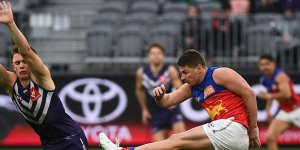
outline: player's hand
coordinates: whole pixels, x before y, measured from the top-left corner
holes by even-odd
[[[250,129],[249,134],[249,140],[250,146],[258,147],[262,146],[261,145],[259,137],[259,128],[258,127]]]
[[[0,23],[7,24],[9,24],[14,22],[13,17],[12,9],[11,8],[11,4],[10,2],[2,1],[0,3]]]
[[[149,122],[149,118],[150,120],[152,116],[151,115],[149,111],[147,110],[143,110],[142,113],[142,123],[144,124],[148,124]]]
[[[152,93],[156,101],[161,101],[161,100],[163,97],[166,91],[166,89],[164,85],[162,85],[160,86],[155,88]]]
[[[260,98],[266,100],[272,100],[271,94],[263,92],[260,92],[258,96]]]

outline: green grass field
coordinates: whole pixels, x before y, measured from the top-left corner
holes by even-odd
[[[20,148],[22,147],[14,148],[1,148],[0,146],[0,150],[43,150],[40,148],[31,148],[33,147],[29,148]],[[300,150],[300,146],[298,147],[281,147],[280,150]],[[249,150],[266,150],[268,149],[264,147],[262,148],[252,148]],[[91,147],[91,148],[88,149],[90,150],[99,150],[99,149],[95,147]]]
[[[300,150],[300,147],[296,148],[298,147],[280,147],[279,150]],[[249,150],[267,150],[267,148],[263,147],[265,148],[252,148]]]

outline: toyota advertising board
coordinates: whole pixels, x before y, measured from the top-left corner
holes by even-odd
[[[72,118],[80,123],[85,124],[99,124],[104,123],[115,120],[117,118],[125,111],[127,104],[127,96],[125,92],[122,87],[115,83],[109,80],[102,79],[96,78],[85,78],[83,79],[79,79],[72,82],[63,87],[59,94],[66,111]],[[106,114],[101,114],[102,107],[105,102],[109,102],[112,101],[116,101],[117,104],[116,107]],[[79,109],[76,109],[72,106],[71,102],[68,103],[68,101],[73,101],[74,103],[78,103],[80,107]],[[80,112],[76,112],[76,110],[79,110]]]
[[[135,76],[129,75],[121,76],[55,76],[54,80],[56,84],[56,89],[58,92],[67,113],[76,121],[80,123],[88,139],[90,145],[97,146],[99,141],[97,136],[100,132],[104,132],[112,139],[118,138],[123,145],[139,145],[152,141],[152,129],[150,125],[141,125],[141,114],[139,105],[135,96]],[[39,137],[34,132],[25,122],[19,114],[8,96],[5,95],[3,89],[1,89],[0,102],[0,145],[11,146],[17,145],[22,146],[28,145],[33,146],[40,145]],[[200,125],[209,121],[208,114],[195,102],[190,99],[180,104],[180,108],[185,120],[188,129]],[[294,127],[283,134],[277,141],[281,144],[300,144],[300,129]],[[262,142],[265,143],[265,139],[267,126],[266,119],[266,114],[264,110],[265,105],[265,101],[258,100],[258,118],[260,129],[260,137]],[[265,88],[258,84],[259,76],[255,75],[251,76],[244,76],[257,94]],[[278,111],[278,104],[274,103],[271,109],[271,113],[275,115]],[[300,94],[300,85],[295,84],[296,92]],[[300,83],[300,80],[295,82]]]

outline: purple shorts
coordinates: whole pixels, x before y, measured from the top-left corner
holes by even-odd
[[[152,117],[151,119],[152,129],[153,127],[152,132],[155,133],[161,130],[166,129],[171,129],[173,125],[174,124],[178,122],[183,120],[183,118],[179,110],[180,109],[172,109],[170,110],[166,109],[165,111],[155,112],[151,113]]]
[[[80,134],[80,135],[69,136],[61,139],[47,140],[42,141],[43,150],[88,150],[88,143],[86,138],[84,134]]]

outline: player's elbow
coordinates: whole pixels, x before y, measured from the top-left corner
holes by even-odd
[[[254,90],[250,89],[252,90],[249,90],[249,95],[253,96],[251,97],[256,97],[256,92],[255,94]]]
[[[31,49],[30,45],[26,45],[24,46],[20,47],[22,46],[18,46],[18,52],[24,57],[25,56],[29,56],[30,55],[30,51]]]
[[[244,91],[244,98],[242,99],[255,99],[256,95],[254,91],[251,89],[247,89],[249,90]]]

